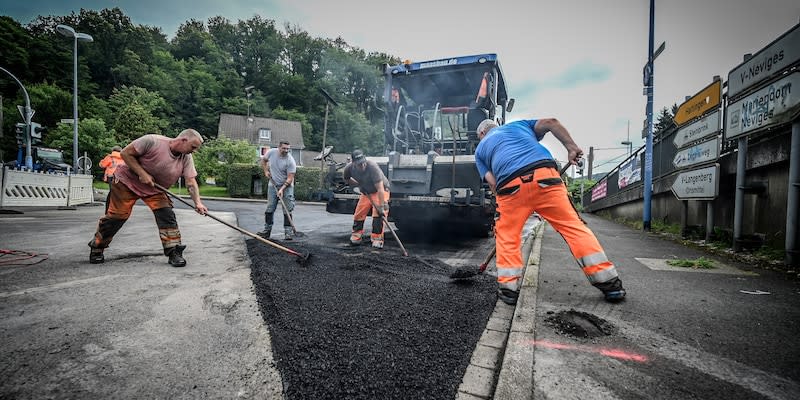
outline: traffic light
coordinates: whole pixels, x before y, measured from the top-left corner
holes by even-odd
[[[41,139],[42,137],[42,132],[47,129],[46,128],[41,126],[39,123],[31,122],[31,137],[35,139]]]
[[[32,145],[40,145],[42,142],[42,132],[46,130],[46,128],[41,126],[39,123],[31,122],[31,139]]]
[[[26,129],[27,125],[24,123],[17,123],[15,126],[15,131],[17,143],[19,145],[23,144],[25,141],[26,133]]]

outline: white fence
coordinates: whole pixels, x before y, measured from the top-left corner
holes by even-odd
[[[14,207],[61,206],[72,206],[80,204],[91,203],[93,199],[92,175],[69,175],[32,172],[3,168],[0,177],[2,184],[2,191],[0,191],[0,208]]]

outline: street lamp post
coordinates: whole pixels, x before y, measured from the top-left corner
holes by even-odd
[[[256,87],[251,85],[244,88],[246,94],[248,110],[247,113],[248,121],[250,121],[251,115],[251,104],[252,90]]]
[[[85,33],[76,32],[74,28],[66,25],[57,25],[56,30],[63,35],[74,39],[73,54],[73,167],[75,171],[78,171],[78,91],[78,79],[77,75],[78,67],[78,48],[77,46],[78,40],[93,42],[93,37]]]

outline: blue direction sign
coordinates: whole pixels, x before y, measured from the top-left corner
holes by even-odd
[[[678,169],[694,165],[700,164],[717,160],[719,157],[719,141],[716,137],[711,140],[704,142],[677,152],[673,160],[673,165]]]

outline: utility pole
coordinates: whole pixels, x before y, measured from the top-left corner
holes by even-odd
[[[651,211],[652,189],[653,139],[653,93],[654,41],[654,20],[655,0],[650,0],[649,25],[648,58],[644,71],[644,84],[647,97],[646,113],[647,121],[647,133],[645,151],[645,166],[643,187],[643,231],[651,231]]]

